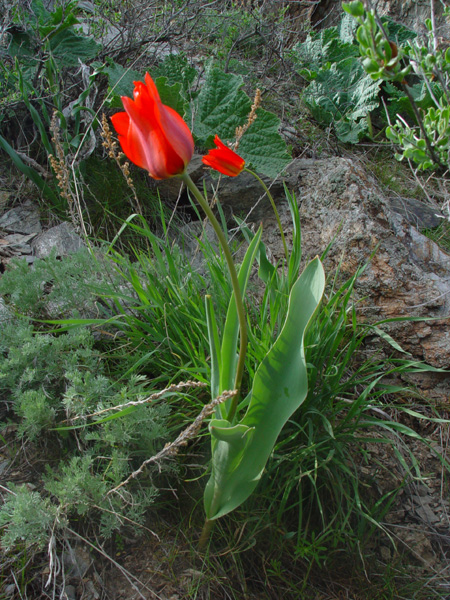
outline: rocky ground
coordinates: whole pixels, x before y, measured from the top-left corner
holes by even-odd
[[[306,261],[331,246],[324,263],[328,273],[339,267],[342,278],[351,276],[361,264],[370,261],[356,288],[360,319],[373,322],[411,316],[422,320],[391,321],[383,327],[411,360],[423,360],[437,369],[450,370],[450,255],[423,233],[449,218],[448,208],[449,192],[444,182],[426,182],[421,193],[416,193],[417,183],[411,174],[411,185],[402,185],[402,192],[394,191],[375,177],[366,153],[330,148],[318,158],[312,148],[303,153],[298,138],[295,145],[301,158],[295,159],[282,177],[267,182],[276,201],[288,240],[292,221],[284,198],[283,181],[295,192],[301,211],[303,252]],[[449,459],[449,425],[444,422],[450,415],[450,379],[447,372],[419,373],[408,381],[424,401],[417,403],[424,419],[390,414],[428,440],[427,445],[411,437],[393,447],[367,442],[366,455],[355,456],[361,478],[375,497],[385,497],[406,482],[392,502],[383,523],[385,533],[374,537],[371,550],[381,566],[397,568],[402,577],[417,580],[421,575],[430,589],[430,598],[450,598],[450,507],[448,497],[448,472],[443,463]],[[228,570],[212,555],[206,558],[196,553],[189,539],[180,539],[178,515],[163,515],[158,523],[147,524],[149,529],[141,540],[124,538],[120,546],[104,547],[103,554],[93,551],[88,539],[73,531],[64,542],[65,552],[44,554],[34,577],[43,590],[51,574],[53,556],[64,575],[66,584],[60,597],[69,600],[156,598],[163,600],[180,600],[186,598],[293,598],[285,588],[269,586],[253,572],[237,573],[231,557]],[[75,251],[84,243],[71,224],[46,219],[26,184],[13,180],[9,174],[0,177],[0,277],[12,257],[23,257],[30,264],[54,251],[59,257]],[[274,262],[284,255],[271,209],[257,182],[244,173],[240,178],[221,180],[219,199],[228,216],[236,212],[251,225],[263,223],[264,239]],[[312,572],[313,589],[308,597],[318,600],[344,598],[363,600],[369,596],[352,581],[351,565],[344,574],[335,573],[333,578]],[[420,30],[429,12],[429,2],[373,0],[379,11]],[[34,485],[34,458],[26,455],[21,464],[0,449],[0,480]],[[311,4],[307,16],[314,26],[328,27],[341,9],[339,2],[324,0]],[[158,184],[162,196],[173,202],[180,200],[178,183],[173,180]],[[442,41],[450,39],[449,27],[441,20],[443,2],[434,2]],[[193,179],[212,185],[196,157],[191,165]],[[381,347],[379,337],[374,337],[374,348],[365,351],[394,352],[388,344]],[[417,462],[418,473],[407,472],[406,465],[412,455]],[[0,598],[13,598],[17,585],[0,591]],[[382,166],[394,172],[394,157]],[[237,547],[241,553],[257,554],[257,550]],[[3,432],[9,442],[14,439],[14,430]],[[217,554],[223,558],[229,550],[218,547]],[[205,577],[205,563],[214,577]],[[289,124],[284,123],[285,134],[290,134]],[[47,590],[48,597],[55,597],[56,591]],[[295,7],[291,8],[291,18],[295,18]]]
[[[385,191],[369,172],[362,161],[355,158],[295,159],[285,177],[268,184],[277,203],[288,240],[290,231],[290,217],[282,186],[283,179],[296,194],[301,210],[303,250],[305,259],[311,258],[333,243],[324,263],[329,272],[339,265],[342,277],[349,277],[363,262],[370,261],[359,281],[355,291],[362,301],[359,314],[362,319],[378,321],[407,315],[429,319],[392,323],[387,330],[413,360],[423,360],[438,368],[448,368],[450,362],[448,329],[450,302],[450,257],[420,231],[435,226],[446,216],[439,206]],[[442,462],[448,459],[449,427],[433,418],[447,419],[449,415],[450,380],[447,373],[419,375],[411,382],[427,400],[422,406],[424,421],[413,418],[406,423],[427,439],[427,445],[411,438],[398,443],[396,453],[391,447],[368,443],[366,456],[358,458],[361,479],[370,481],[374,497],[385,497],[407,480],[407,484],[395,497],[383,524],[386,535],[375,538],[373,552],[386,564],[403,554],[411,573],[424,575],[450,593],[450,575],[447,557],[450,547],[450,507],[447,497],[447,474]],[[156,537],[149,534],[145,540],[127,542],[121,552],[108,560],[103,556],[93,561],[87,539],[67,541],[66,566],[67,577],[66,598],[97,598],[102,593],[111,598],[189,598],[189,589],[200,589],[198,597],[219,597],[209,581],[202,581],[201,569],[197,569],[187,542],[179,542],[175,554],[169,519]],[[21,198],[14,202],[5,202],[0,217],[0,250],[3,269],[13,256],[23,256],[33,269],[34,260],[48,255],[52,250],[61,256],[77,250],[83,243],[70,224],[62,223],[47,228],[41,221],[38,206],[29,200]],[[265,240],[273,260],[282,258],[282,248],[270,205],[245,175],[241,178],[224,180],[220,187],[219,198],[225,210],[246,216],[248,224],[263,222]],[[412,453],[419,466],[421,476],[415,477],[403,468],[398,454],[409,458]],[[193,161],[193,179],[201,180],[205,174]],[[172,184],[159,190],[164,194],[180,194]],[[14,474],[5,463],[5,477],[14,482]],[[248,588],[244,597],[262,597]],[[16,472],[19,481],[24,482],[20,467]],[[276,593],[268,593],[267,598],[277,598]],[[232,204],[239,197],[239,207]],[[152,552],[142,551],[150,545]]]

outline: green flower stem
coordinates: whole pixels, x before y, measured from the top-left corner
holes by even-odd
[[[268,188],[265,184],[263,180],[254,172],[247,168],[244,168],[244,170],[252,175],[256,178],[263,188],[268,197],[273,209],[278,226],[280,232],[285,254],[286,260],[286,265],[289,265],[289,255],[286,242],[285,236],[282,227],[278,212],[273,198]]]
[[[224,253],[231,279],[238,316],[240,333],[240,346],[235,381],[235,387],[237,394],[233,397],[227,419],[231,422],[234,418],[240,393],[240,389],[244,370],[244,366],[248,340],[245,312],[237,274],[229,246],[219,223],[209,205],[188,174],[185,172],[179,176],[193,195],[202,208],[214,229]]]

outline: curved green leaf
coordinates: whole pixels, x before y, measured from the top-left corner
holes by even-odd
[[[240,423],[233,426],[226,420],[211,421],[210,428],[212,436],[212,473],[205,490],[204,500],[206,515],[209,520],[214,520],[232,511],[248,498],[257,485],[278,436],[285,423],[306,398],[307,390],[307,371],[303,343],[306,327],[317,308],[324,291],[325,279],[322,263],[316,257],[306,268],[291,290],[288,312],[284,326],[277,340],[260,365],[255,375],[250,402],[246,414]],[[231,433],[231,439],[226,437]]]

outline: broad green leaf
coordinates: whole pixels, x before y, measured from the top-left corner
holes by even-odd
[[[336,135],[341,142],[348,143],[357,144],[359,141],[368,130],[368,125],[366,120],[362,119],[358,121],[351,121],[343,119],[335,123],[335,131]]]
[[[352,43],[353,37],[349,30],[351,29],[350,25],[343,19],[342,28],[339,32],[337,27],[326,28],[318,33],[309,34],[304,42],[298,43],[293,49],[292,54],[296,68],[300,75],[309,80],[315,79],[319,71],[330,66],[333,63],[338,63],[346,58],[359,56],[359,51],[357,46]],[[350,20],[354,22],[353,18],[349,17]],[[351,34],[352,39],[348,39]]]
[[[123,108],[120,98],[122,96],[132,97],[132,93],[134,88],[134,81],[143,81],[144,77],[142,73],[125,68],[118,64],[110,60],[110,62],[103,66],[99,63],[94,63],[94,66],[107,74],[109,86],[111,89],[108,95],[107,100],[110,106],[116,108]]]
[[[198,141],[205,146],[211,145],[215,134],[222,138],[229,139],[234,138],[236,128],[245,122],[251,108],[251,102],[247,95],[241,90],[243,83],[242,77],[229,73],[225,73],[217,68],[212,68],[207,71],[205,80],[201,90],[191,109],[193,120],[193,132]],[[188,115],[187,122],[191,122],[191,115]]]
[[[257,117],[241,139],[238,152],[255,170],[264,174],[270,177],[276,177],[283,171],[292,160],[290,155],[287,151],[286,144],[278,131],[280,124],[280,119],[274,114],[260,108],[257,111]]]
[[[155,68],[152,68],[152,78],[158,78],[162,76],[166,77],[169,85],[173,85],[175,83],[181,83],[184,92],[186,95],[197,76],[197,71],[189,64],[185,54],[183,53],[171,54],[164,58],[163,62]]]
[[[322,263],[316,257],[306,268],[291,290],[288,313],[282,330],[274,345],[263,360],[255,375],[247,413],[236,427],[225,421],[211,422],[210,427],[212,435],[212,473],[205,490],[204,502],[207,519],[214,520],[232,511],[248,498],[257,485],[278,436],[285,423],[306,398],[307,390],[307,372],[303,343],[306,327],[317,308],[324,291],[325,279]],[[227,427],[232,429],[232,439],[228,440],[224,431]],[[213,433],[214,426],[218,428],[218,433]]]
[[[168,79],[165,77],[159,77],[154,80],[161,98],[162,103],[174,109],[179,115],[183,116],[185,112],[185,100],[181,94],[182,84],[180,83],[175,83],[172,85],[168,85]]]
[[[98,54],[101,49],[101,45],[91,38],[84,36],[80,36],[69,30],[65,30],[57,33],[50,41],[50,45],[53,56],[60,67],[79,66],[79,58],[83,63],[92,60]]]
[[[344,13],[344,14],[338,27],[339,37],[342,42],[349,44],[353,44],[355,36],[356,30],[358,27],[358,23],[350,14]]]
[[[378,93],[379,93],[380,80],[374,81],[365,72],[361,64],[353,58],[348,58],[337,63],[332,64],[330,68],[322,69],[318,74],[316,79],[308,86],[303,95],[303,100],[317,121],[334,126],[336,134],[341,141],[356,143],[368,129],[367,115],[379,105]]]
[[[404,25],[393,20],[389,18],[383,19],[384,26],[388,29],[389,35],[389,39],[393,41],[398,45],[402,45],[417,38],[418,34]]]

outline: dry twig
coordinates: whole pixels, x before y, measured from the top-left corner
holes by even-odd
[[[218,397],[205,406],[193,422],[185,430],[184,429],[174,441],[168,444],[159,452],[142,463],[140,467],[135,471],[124,481],[114,488],[108,491],[107,495],[117,491],[139,475],[143,471],[146,466],[152,463],[156,463],[162,459],[174,455],[178,452],[178,448],[186,445],[188,441],[197,435],[204,420],[212,414],[216,406],[228,399],[233,397],[237,394],[237,390],[225,391]]]

